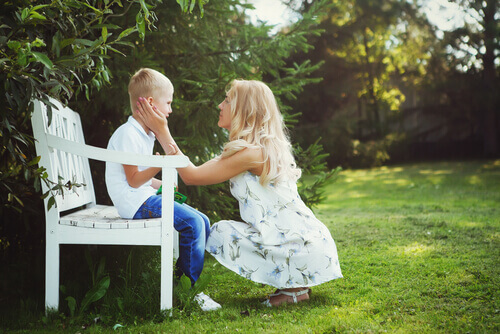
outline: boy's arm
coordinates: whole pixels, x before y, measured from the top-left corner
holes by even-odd
[[[151,185],[154,189],[158,190],[162,183],[162,181],[158,179],[153,177],[152,179],[152,183]]]
[[[137,166],[131,165],[123,165],[125,174],[129,185],[134,188],[138,188],[151,179],[157,174],[161,171],[161,168],[155,167],[151,167],[146,169],[142,171],[139,171]]]

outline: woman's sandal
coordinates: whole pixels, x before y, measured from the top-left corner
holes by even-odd
[[[280,295],[284,295],[292,297],[293,301],[293,303],[298,303],[297,297],[311,292],[311,289],[305,289],[300,291],[294,292],[290,292],[278,289],[275,293],[269,295],[269,296],[263,303],[262,301],[262,305],[269,307],[273,307],[273,306],[270,301],[271,297],[279,296]],[[289,301],[285,302],[288,303],[288,302]]]

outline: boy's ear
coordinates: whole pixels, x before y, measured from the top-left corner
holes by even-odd
[[[152,98],[151,96],[146,99],[150,105],[151,104],[153,103],[153,96]]]

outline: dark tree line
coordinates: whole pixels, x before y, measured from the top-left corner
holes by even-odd
[[[317,139],[310,135],[311,129],[318,128],[322,144],[330,155],[329,160],[330,166],[367,167],[395,161],[437,158],[498,157],[499,134],[498,63],[499,44],[498,1],[456,1],[466,15],[477,18],[476,22],[441,34],[427,19],[421,7],[412,2],[397,0],[383,1],[366,0],[336,1],[332,0],[319,25],[325,32],[311,40],[314,49],[308,53],[301,53],[291,56],[290,62],[307,59],[324,63],[316,74],[323,79],[319,84],[309,85],[293,104],[294,111],[302,113],[296,136],[305,144]],[[315,1],[288,1],[289,5],[299,11],[307,10]]]

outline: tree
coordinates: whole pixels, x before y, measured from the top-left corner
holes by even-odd
[[[321,143],[333,152],[330,165],[341,164],[345,166],[369,166],[379,164],[388,159],[387,148],[396,136],[391,133],[390,121],[396,117],[405,98],[402,89],[416,84],[425,73],[425,62],[430,56],[425,49],[430,35],[425,20],[419,12],[417,7],[406,1],[394,0],[383,2],[368,0],[358,0],[346,1],[332,0],[319,26],[326,31],[311,42],[315,49],[308,55],[299,54],[291,57],[291,61],[307,58],[317,62],[323,59],[324,63],[316,74],[323,78],[320,84],[308,87],[295,105],[297,110],[303,111],[301,122],[303,132],[307,134],[311,128],[320,127],[324,136]],[[293,7],[300,5],[299,11],[307,10],[312,3],[308,1],[292,1],[288,3]],[[303,141],[308,142],[307,135],[303,135]]]
[[[175,89],[173,105],[174,112],[169,120],[173,134],[180,146],[195,164],[200,164],[219,154],[228,137],[226,131],[217,127],[218,111],[217,106],[225,97],[225,89],[232,79],[239,78],[264,80],[274,92],[290,127],[295,116],[287,114],[288,106],[282,102],[284,97],[293,98],[307,83],[315,81],[308,76],[316,67],[308,61],[286,66],[285,59],[298,50],[307,51],[309,46],[306,36],[319,33],[315,27],[317,23],[315,18],[324,1],[319,3],[304,15],[303,19],[290,29],[271,36],[269,25],[254,26],[249,23],[245,12],[250,7],[239,1],[219,1],[206,4],[204,15],[179,15],[173,4],[167,3],[154,10],[161,19],[156,30],[150,33],[144,41],[137,40],[135,49],[125,57],[115,57],[107,63],[115,75],[113,85],[95,94],[93,100],[85,105],[79,102],[79,107],[89,116],[87,129],[92,129],[87,138],[97,145],[105,145],[112,131],[123,122],[130,113],[128,103],[126,84],[133,72],[141,67],[152,67],[164,73],[172,80]],[[206,212],[214,219],[238,218],[238,208],[232,197],[226,184],[203,187],[184,187],[181,183],[181,192],[186,193],[191,204]],[[326,166],[311,156],[307,158],[298,156],[304,170],[319,173],[317,177],[324,180],[331,178],[332,173],[320,174],[326,171]],[[300,188],[308,204],[316,204],[319,198],[312,200],[321,190],[321,184],[317,183],[313,190],[312,186]],[[107,114],[101,130],[96,129],[95,119],[99,117],[98,113]],[[311,155],[313,151],[306,148],[299,151]],[[103,201],[108,196],[104,192]]]
[[[482,128],[484,153],[488,156],[496,156],[499,151],[499,141],[498,130],[500,118],[498,92],[498,73],[496,61],[500,47],[498,17],[498,0],[481,1],[477,0],[454,0],[470,18],[475,18],[476,22],[467,24],[450,32],[445,35],[445,41],[453,48],[453,53],[449,55],[461,68],[465,72],[478,66],[481,68],[481,85],[474,90],[478,95],[479,108],[477,108],[478,118]]]

